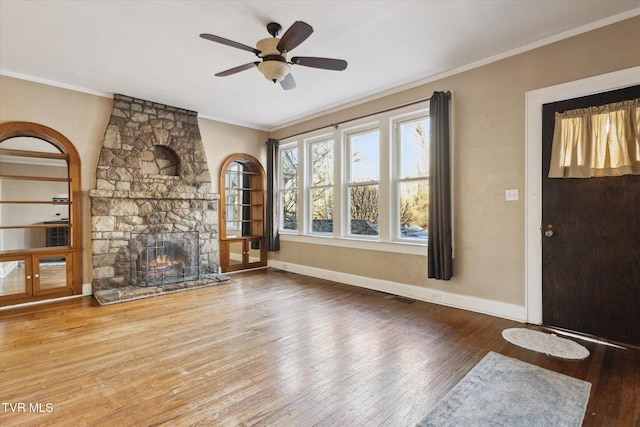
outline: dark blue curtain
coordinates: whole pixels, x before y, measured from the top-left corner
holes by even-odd
[[[429,154],[430,158],[429,220],[428,255],[428,277],[443,280],[449,280],[452,276],[452,241],[451,218],[451,188],[450,165],[450,143],[449,112],[450,92],[435,92],[430,99],[430,145]]]
[[[278,182],[278,172],[279,154],[278,149],[279,145],[279,141],[275,139],[268,139],[267,144],[267,196],[266,219],[266,247],[267,251],[280,251],[280,243],[278,229]]]

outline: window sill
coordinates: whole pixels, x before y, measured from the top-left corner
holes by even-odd
[[[362,240],[358,239],[338,238],[332,236],[306,235],[293,234],[280,232],[279,236],[281,241],[287,241],[330,246],[360,249],[376,251],[399,253],[413,255],[427,256],[427,244],[422,244],[406,242],[386,242]]]

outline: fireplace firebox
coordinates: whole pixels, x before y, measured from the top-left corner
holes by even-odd
[[[199,260],[199,236],[197,230],[188,232],[170,232],[133,234],[130,243],[132,277],[131,284],[137,286],[157,286],[198,280],[200,275]]]

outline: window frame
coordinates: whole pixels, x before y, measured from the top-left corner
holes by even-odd
[[[302,198],[300,197],[301,185],[301,168],[300,156],[301,151],[297,140],[289,143],[281,145],[279,149],[279,161],[281,166],[278,172],[278,198],[277,200],[279,216],[279,221],[278,228],[279,232],[284,234],[291,233],[295,234],[301,231],[301,202]],[[284,179],[282,163],[282,152],[293,150],[297,151],[296,162],[296,170],[297,174],[295,187],[291,187],[285,188],[283,180]],[[296,192],[296,229],[288,229],[284,228],[285,215],[283,201],[283,194],[290,192]]]
[[[427,239],[405,238],[400,237],[400,212],[397,185],[399,173],[399,153],[397,137],[394,128],[395,123],[423,116],[429,116],[429,100],[347,122],[343,122],[340,126],[332,125],[331,129],[324,128],[281,140],[280,144],[281,150],[298,145],[298,213],[299,223],[296,231],[279,228],[281,240],[321,245],[427,256]],[[350,210],[348,200],[349,195],[347,186],[348,174],[347,164],[350,160],[347,150],[346,135],[355,132],[364,132],[377,126],[380,133],[379,145],[380,149],[379,200],[379,232],[377,236],[350,235]],[[311,163],[309,142],[316,142],[332,138],[334,142],[334,192],[333,233],[319,233],[311,231],[312,226],[310,208],[312,202],[309,188]]]
[[[350,128],[342,132],[341,138],[344,145],[343,149],[344,157],[344,165],[345,171],[342,185],[343,189],[343,204],[344,208],[342,217],[345,228],[343,234],[348,238],[380,241],[380,221],[381,211],[380,194],[381,190],[380,185],[381,177],[382,149],[380,123],[377,121],[369,124]],[[378,201],[377,205],[378,223],[378,233],[375,235],[353,234],[351,230],[351,189],[355,187],[365,187],[363,186],[376,185],[378,189]],[[374,132],[378,132],[378,180],[353,182],[352,179],[352,150],[351,137],[356,136],[365,135]]]
[[[392,117],[390,123],[392,128],[393,140],[392,144],[394,152],[393,165],[393,207],[394,207],[392,224],[393,228],[392,236],[394,241],[399,242],[428,245],[428,239],[405,237],[402,236],[401,223],[401,193],[400,188],[402,183],[415,182],[426,182],[430,184],[430,171],[426,176],[402,178],[401,176],[402,168],[401,164],[402,160],[402,143],[400,127],[403,123],[417,121],[424,118],[429,119],[429,110],[428,108],[401,115]],[[429,140],[427,135],[427,148],[429,145]]]
[[[334,236],[338,230],[336,222],[336,201],[339,196],[336,191],[336,139],[333,134],[324,134],[315,137],[304,139],[305,151],[306,156],[305,163],[307,172],[303,190],[305,194],[304,203],[306,215],[305,214],[306,234],[324,236]],[[332,232],[327,232],[313,231],[313,191],[320,189],[332,190],[333,208],[331,215],[332,225]],[[313,184],[314,173],[312,161],[313,145],[331,142],[333,149],[333,156],[331,168],[331,183],[327,184],[317,185]]]

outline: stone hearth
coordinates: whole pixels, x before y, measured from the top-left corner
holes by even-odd
[[[230,282],[230,277],[219,274],[205,274],[198,280],[162,286],[152,286],[148,287],[136,286],[128,286],[102,290],[94,292],[94,296],[101,305],[106,305],[133,300],[168,294],[193,289],[217,285]]]
[[[202,275],[218,273],[218,194],[212,193],[210,175],[195,112],[115,94],[114,107],[106,131],[96,171],[96,189],[90,191],[92,224],[93,293],[137,294],[131,291],[132,280],[130,242],[133,234],[196,231],[199,237],[199,267]],[[160,293],[157,288],[136,291],[141,294]],[[217,283],[213,276],[208,276],[211,284]]]

